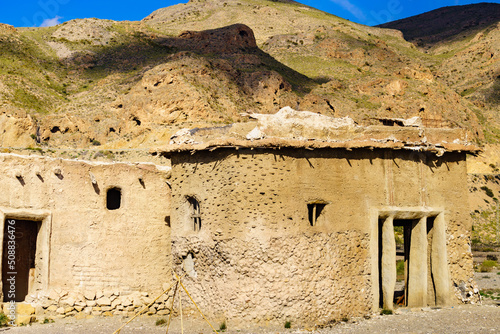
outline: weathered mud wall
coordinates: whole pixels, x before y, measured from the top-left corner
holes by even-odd
[[[469,248],[470,221],[466,211],[467,196],[465,154],[448,153],[441,157],[405,151],[371,150],[253,150],[241,149],[172,153],[172,249],[174,269],[188,272],[186,284],[189,290],[199,298],[203,308],[214,316],[264,323],[271,321],[297,320],[303,322],[325,323],[333,319],[366,314],[374,308],[374,282],[378,280],[377,266],[378,256],[376,228],[370,213],[376,208],[437,208],[443,212],[446,220],[447,250],[451,284],[468,284],[472,273],[472,260]],[[195,232],[192,203],[193,198],[200,204],[201,229]],[[317,204],[320,213],[311,227],[309,205]]]
[[[134,293],[145,292],[143,296],[161,290],[163,284],[171,281],[171,248],[169,218],[170,214],[170,189],[166,183],[171,171],[151,164],[101,164],[78,161],[0,154],[0,211],[5,219],[26,219],[36,221],[40,224],[37,243],[36,282],[26,301],[45,301],[47,296],[53,301],[44,304],[46,308],[57,301],[58,307],[64,304],[72,309],[78,302],[81,310],[85,308],[91,314],[93,306],[111,306],[111,301]],[[114,210],[107,209],[107,191],[111,188],[121,189],[120,207]],[[107,301],[100,305],[95,301],[106,296]],[[130,297],[127,306],[134,304],[134,298]],[[94,312],[100,314],[100,308]]]

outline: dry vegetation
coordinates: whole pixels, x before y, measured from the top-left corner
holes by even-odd
[[[105,148],[129,148],[158,146],[167,143],[171,134],[179,127],[240,121],[239,113],[245,111],[272,113],[285,105],[336,116],[349,115],[364,124],[378,123],[377,118],[421,116],[428,126],[459,126],[469,128],[478,142],[498,143],[500,134],[496,118],[498,76],[498,27],[492,24],[467,40],[450,38],[447,43],[428,50],[419,49],[405,40],[399,31],[362,26],[292,1],[228,0],[223,2],[194,1],[158,10],[140,22],[119,22],[91,19],[70,21],[55,27],[14,29],[8,26],[0,26],[0,36],[3,52],[0,58],[0,123],[7,129],[0,137],[1,146],[52,148],[90,148],[101,145]],[[259,48],[223,51],[178,42],[176,38],[182,31],[211,29],[242,22],[252,28]],[[171,80],[169,84],[145,88],[145,82],[152,79]]]

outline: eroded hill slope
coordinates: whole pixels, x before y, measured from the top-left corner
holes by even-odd
[[[377,124],[380,118],[421,116],[426,126],[467,127],[478,141],[484,140],[483,130],[488,124],[482,106],[462,92],[467,89],[454,69],[473,56],[461,48],[467,54],[458,61],[439,52],[424,52],[405,40],[399,31],[362,26],[292,1],[230,0],[219,2],[199,0],[158,10],[140,22],[119,22],[91,19],[70,21],[55,27],[14,29],[8,26],[0,26],[0,43],[4,51],[0,56],[0,125],[4,129],[0,136],[0,147],[79,148],[149,148],[168,143],[171,134],[181,127],[186,127],[243,121],[241,112],[273,113],[286,106],[342,117],[349,115],[362,124]],[[493,125],[487,132],[487,141],[499,140]],[[494,61],[489,73],[495,73],[498,63]],[[491,30],[484,39],[495,38]],[[486,64],[473,61],[481,68]]]

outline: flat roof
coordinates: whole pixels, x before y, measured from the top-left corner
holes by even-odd
[[[358,149],[378,149],[409,150],[435,153],[440,156],[447,152],[464,152],[474,154],[479,153],[481,149],[469,141],[467,130],[456,128],[427,128],[420,126],[419,122],[409,122],[410,126],[359,126],[349,117],[335,118],[308,112],[296,111],[287,107],[274,114],[269,115],[261,114],[251,114],[246,116],[258,120],[218,127],[204,128],[184,129],[172,136],[170,144],[152,151],[165,155],[187,151],[211,151],[222,148],[268,148],[277,149],[286,148],[309,149],[337,148],[349,150]]]

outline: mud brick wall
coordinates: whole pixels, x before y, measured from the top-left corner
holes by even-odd
[[[137,291],[151,292],[161,291],[163,283],[171,282],[170,229],[168,222],[170,214],[170,189],[166,183],[169,170],[150,164],[108,164],[36,157],[26,157],[8,154],[0,154],[0,212],[3,218],[22,218],[37,221],[41,224],[36,247],[37,256],[36,283],[26,301],[42,300],[53,292],[94,293],[104,290],[118,291],[121,295]],[[119,209],[107,210],[107,190],[113,187],[121,188],[121,204]]]
[[[374,233],[373,209],[392,207],[425,209],[430,206],[444,211],[447,227],[447,253],[451,285],[467,284],[472,276],[472,263],[469,246],[470,221],[465,210],[467,201],[465,154],[446,154],[441,157],[416,152],[381,150],[343,150],[327,149],[312,151],[300,149],[254,150],[240,149],[177,153],[172,155],[172,246],[173,266],[179,272],[187,272],[186,285],[199,299],[204,309],[215,317],[262,323],[287,320],[318,323],[370,313],[375,304],[374,285],[378,258],[377,237]],[[315,225],[311,226],[308,204],[324,204]],[[194,230],[193,225],[193,199],[199,204],[200,230]]]

